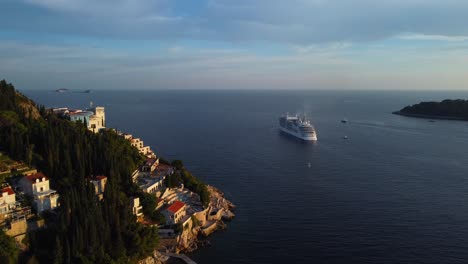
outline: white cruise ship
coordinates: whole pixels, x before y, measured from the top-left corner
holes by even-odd
[[[279,118],[279,129],[285,133],[306,141],[316,141],[317,139],[316,131],[310,121],[305,118],[305,116],[300,116],[296,115],[292,116],[287,113]]]

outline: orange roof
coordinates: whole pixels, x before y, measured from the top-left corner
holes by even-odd
[[[168,207],[167,210],[173,213],[174,213],[178,212],[181,208],[185,206],[185,203],[184,203],[180,201],[176,201]]]
[[[30,174],[25,177],[31,182],[35,182],[36,179],[41,179],[45,177],[47,181],[48,179],[43,173],[39,172],[39,173]]]
[[[3,188],[0,194],[0,196],[3,196],[3,192],[4,194],[5,192],[9,194],[6,195],[13,195],[14,193],[14,192],[11,187],[7,187]]]
[[[100,175],[101,176],[96,176],[97,181],[98,180],[101,180],[107,178],[106,176]]]

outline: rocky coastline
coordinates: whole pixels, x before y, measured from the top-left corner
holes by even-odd
[[[202,247],[209,246],[211,242],[206,238],[216,231],[225,229],[227,227],[226,222],[232,220],[235,216],[234,212],[235,206],[232,202],[226,199],[224,193],[212,186],[206,185],[210,193],[210,202],[207,208],[196,216],[191,227],[184,230],[177,237],[171,238],[160,238],[160,245],[155,251],[153,255],[139,262],[141,264],[153,264],[166,263],[171,258],[178,258],[187,263],[191,263],[183,258],[186,256],[182,254],[192,252]]]
[[[409,113],[401,111],[394,111],[396,112],[392,112],[392,114],[409,117],[427,119],[447,120],[449,120],[468,121],[468,119],[466,118],[454,116],[445,116],[435,115],[423,114],[419,114]]]

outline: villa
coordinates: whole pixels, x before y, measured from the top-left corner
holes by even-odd
[[[3,221],[8,215],[11,211],[15,209],[17,205],[15,193],[12,188],[8,186],[1,189],[0,198],[0,222],[4,222]]]
[[[129,141],[130,141],[131,145],[138,149],[139,152],[144,155],[148,158],[156,158],[156,156],[149,146],[145,146],[143,141],[139,138],[134,138],[133,135],[125,133],[123,133],[119,131],[117,131],[117,134]]]
[[[163,164],[159,164],[159,159],[152,158],[154,159],[148,159],[146,163],[141,167],[139,171],[133,174],[132,177],[133,180],[143,192],[155,194],[158,196],[163,192],[165,188],[165,184],[164,182],[167,176],[174,174],[174,168],[171,166]]]
[[[147,193],[155,193],[159,192],[163,190],[164,184],[165,176],[155,176],[148,174],[144,173],[140,173],[138,177],[136,178],[136,182],[140,189],[143,191]]]
[[[45,210],[50,210],[56,208],[58,205],[58,200],[59,196],[56,191],[50,188],[50,183],[48,178],[44,174],[40,173],[34,173],[23,177],[20,181],[21,186],[26,194],[30,195],[34,200],[34,206],[39,214]]]
[[[91,107],[85,111],[79,109],[57,108],[53,108],[52,111],[57,114],[62,116],[66,116],[70,118],[70,120],[75,122],[79,121],[85,124],[89,130],[95,133],[99,132],[100,130],[105,128],[105,108],[97,106],[98,107]]]
[[[145,146],[143,141],[141,139],[137,138],[132,138],[131,140],[130,138],[131,145],[137,148],[141,154],[142,153],[144,155],[148,155],[152,153],[150,148],[149,146]]]
[[[143,215],[142,207],[143,208],[141,204],[140,206],[140,201],[138,197],[134,197],[136,198],[132,198],[132,211],[135,216],[139,217]]]
[[[102,176],[97,176],[93,179],[90,180],[90,182],[94,185],[95,193],[98,197],[100,201],[101,199],[102,201],[105,188],[107,182],[107,178],[108,177],[100,175]]]
[[[157,158],[147,158],[145,164],[141,167],[141,171],[144,172],[148,172],[152,173],[156,168],[159,164],[159,159]]]
[[[182,220],[186,214],[186,204],[180,201],[177,200],[169,206],[164,210],[162,212],[166,220],[166,224],[176,224]]]

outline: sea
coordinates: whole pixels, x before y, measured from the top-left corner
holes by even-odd
[[[187,255],[199,263],[468,263],[468,122],[420,119],[390,114],[405,106],[423,101],[462,98],[468,98],[468,91],[335,91],[199,90],[122,91],[98,90],[88,93],[59,93],[48,91],[23,91],[39,104],[51,107],[87,108],[90,103],[106,107],[106,125],[138,136],[161,157],[168,159],[181,159],[189,170],[204,181],[220,189],[237,206],[235,219],[228,223],[227,229],[216,233],[209,238],[210,245]],[[278,117],[285,112],[306,114],[316,128],[318,139],[317,143],[305,143],[278,133]],[[345,117],[348,123],[340,122]]]

